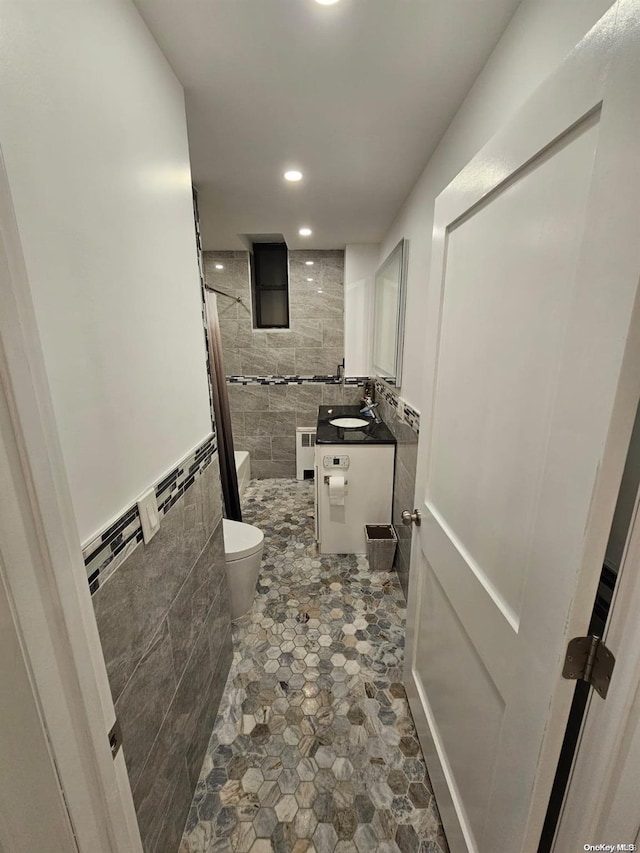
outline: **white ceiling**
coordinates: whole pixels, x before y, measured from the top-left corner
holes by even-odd
[[[193,175],[198,191],[205,249],[244,248],[240,234],[282,233],[290,248],[341,248],[347,243],[379,242],[506,26],[520,0],[344,0],[324,7],[311,0],[134,0],[185,89]],[[283,182],[282,172],[296,166],[305,174],[299,185]],[[304,239],[296,233],[302,224],[313,228],[313,237]]]

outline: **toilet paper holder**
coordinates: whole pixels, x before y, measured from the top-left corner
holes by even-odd
[[[324,482],[327,486],[328,485],[330,480],[330,476],[328,475],[324,475]],[[345,486],[346,485],[348,485],[348,481],[346,478],[344,481]]]

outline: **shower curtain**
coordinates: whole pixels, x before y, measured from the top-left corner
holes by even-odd
[[[238,486],[230,412],[223,358],[221,335],[218,317],[216,295],[209,290],[205,290],[205,311],[208,335],[209,365],[211,386],[216,427],[221,480],[225,511],[225,515],[229,520],[242,521],[241,507]]]

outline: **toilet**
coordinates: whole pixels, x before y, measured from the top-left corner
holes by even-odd
[[[236,619],[248,612],[252,604],[263,552],[264,535],[259,528],[245,523],[223,519],[223,532],[225,551],[226,571],[230,596],[230,604],[231,620]]]

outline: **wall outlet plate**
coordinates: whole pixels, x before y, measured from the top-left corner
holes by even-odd
[[[397,415],[400,421],[405,422],[404,400],[398,396],[397,401]]]
[[[138,499],[137,503],[145,545],[148,543],[158,530],[160,526],[160,520],[155,492],[155,488],[151,488]]]

